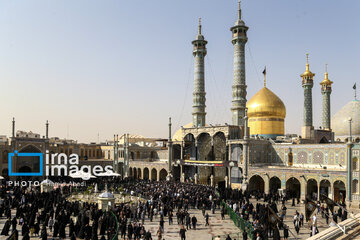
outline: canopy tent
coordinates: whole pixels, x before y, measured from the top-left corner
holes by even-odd
[[[39,184],[44,185],[54,185],[54,182],[50,181],[52,180],[46,179],[44,180]]]
[[[83,180],[87,180],[91,178],[97,178],[94,176],[90,174],[92,173],[82,171],[82,170],[78,171],[78,172],[68,175],[72,178],[82,178]]]
[[[105,177],[105,176],[110,177],[116,177],[121,176],[120,174],[110,171],[105,171],[107,172],[103,172],[96,175],[98,176]]]

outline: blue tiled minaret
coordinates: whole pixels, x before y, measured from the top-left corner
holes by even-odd
[[[322,108],[322,127],[326,130],[331,130],[330,116],[331,112],[330,103],[330,97],[332,90],[332,84],[333,82],[328,79],[327,64],[326,65],[325,76],[324,80],[320,83],[321,85],[321,92],[323,97]]]
[[[241,17],[241,11],[240,2],[239,0],[238,18],[234,26],[230,29],[232,33],[232,43],[234,47],[234,70],[233,74],[232,97],[232,109],[231,107],[232,115],[232,125],[244,126],[244,120],[246,104],[246,96],[247,94],[246,89],[245,62],[245,45],[248,39],[247,36],[247,32],[248,28],[245,24]]]
[[[198,33],[195,40],[192,43],[194,47],[193,50],[193,55],[195,59],[194,68],[194,79],[193,102],[193,113],[192,111],[193,119],[193,126],[198,127],[205,126],[205,118],[206,114],[205,109],[206,108],[205,101],[206,101],[205,82],[204,59],[207,53],[206,46],[207,42],[201,32],[201,19],[199,19]]]
[[[309,139],[314,139],[313,115],[312,110],[312,95],[313,81],[313,77],[316,75],[309,70],[308,53],[307,55],[307,60],[305,73],[301,74],[302,80],[302,86],[304,90],[304,96],[303,117],[302,138]]]

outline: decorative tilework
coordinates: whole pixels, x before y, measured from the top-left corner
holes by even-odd
[[[297,153],[297,163],[299,164],[303,164],[307,163],[307,156],[308,158],[307,154],[308,155],[305,151],[301,151]]]
[[[316,164],[323,164],[323,162],[324,154],[320,151],[316,151],[313,155],[313,163]]]
[[[339,164],[340,164],[344,165],[345,163],[345,154],[346,153],[342,152],[340,154]]]

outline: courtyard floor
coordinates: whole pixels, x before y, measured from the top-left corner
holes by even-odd
[[[208,212],[210,217],[209,220],[210,226],[205,226],[205,220],[200,210],[194,209],[190,209],[189,212],[191,216],[195,215],[198,221],[197,230],[188,229],[186,233],[186,239],[195,240],[210,240],[218,235],[222,236],[222,240],[226,234],[230,234],[233,240],[235,239],[240,240],[242,235],[240,231],[233,223],[229,216],[225,216],[225,220],[221,220],[220,211],[218,208],[214,215],[209,210]],[[296,234],[293,223],[293,216],[296,211],[304,213],[304,204],[301,204],[291,207],[291,201],[288,201],[286,205],[287,209],[287,214],[285,218],[285,223],[290,227],[290,231],[296,235],[297,239],[307,239],[310,235],[310,230],[306,225],[300,229],[299,235]],[[163,239],[168,240],[176,240],[180,239],[179,234],[180,226],[176,222],[176,217],[173,218],[175,224],[171,225],[168,224],[168,218],[165,216],[165,222]],[[153,239],[157,239],[156,234],[159,224],[159,216],[152,221],[151,223],[147,218],[144,224],[146,229],[151,231]],[[318,219],[318,225],[319,231],[322,231],[328,227],[326,224],[326,220],[319,214]],[[2,229],[6,218],[0,218],[0,232]],[[19,239],[22,239],[21,234],[21,228],[18,224],[17,230],[18,228],[20,236]],[[6,236],[0,236],[0,240],[5,240]],[[296,239],[290,233],[290,239]],[[253,204],[256,204],[256,200],[252,199]],[[282,229],[280,232],[281,238],[283,235]],[[49,238],[52,236],[48,230]],[[33,237],[30,239],[38,239],[38,237]],[[12,211],[13,216],[16,211]]]

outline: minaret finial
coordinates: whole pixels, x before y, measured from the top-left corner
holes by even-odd
[[[325,80],[324,78],[325,81],[328,80],[328,76],[327,67],[328,64],[326,62],[325,67]]]
[[[241,17],[241,0],[239,0],[238,3],[238,18],[240,21]]]
[[[199,18],[198,32],[199,35],[201,35],[201,27],[202,29],[201,22],[201,18]]]
[[[309,71],[309,53],[306,53],[306,71]]]
[[[357,100],[356,87],[356,82],[353,86],[354,94],[354,99]]]
[[[266,65],[263,72],[264,78],[264,87],[266,87]]]

